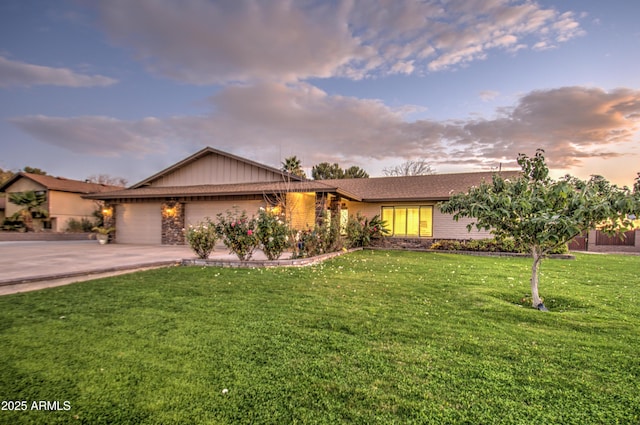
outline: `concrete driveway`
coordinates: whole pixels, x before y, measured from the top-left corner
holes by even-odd
[[[158,246],[117,244],[99,245],[96,241],[88,240],[86,241],[44,241],[22,242],[0,242],[0,295],[38,289],[106,276],[125,273],[134,270],[158,267],[171,264],[187,258],[195,258],[193,252],[186,246]],[[215,256],[232,258],[224,248],[214,251]]]

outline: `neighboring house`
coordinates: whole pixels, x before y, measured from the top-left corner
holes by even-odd
[[[464,239],[489,237],[489,232],[466,231],[467,221],[454,222],[451,216],[440,213],[436,205],[440,201],[447,200],[452,193],[463,192],[485,180],[491,179],[492,172],[429,175],[425,176],[332,180],[305,180],[277,169],[208,147],[127,189],[87,195],[86,199],[101,200],[106,203],[106,220],[116,227],[115,241],[119,243],[164,244],[184,244],[183,228],[232,209],[246,210],[249,215],[256,214],[261,206],[282,208],[294,228],[303,229],[310,227],[326,216],[342,220],[360,213],[368,217],[379,215],[387,222],[392,233],[387,241],[426,247],[435,239],[451,238]],[[506,176],[519,174],[510,171],[501,173]]]
[[[5,213],[6,203],[6,199],[4,195],[0,195],[0,224],[3,222],[6,216]]]
[[[94,220],[93,214],[101,205],[94,200],[82,198],[87,194],[112,190],[121,189],[120,187],[91,183],[52,176],[20,172],[0,186],[0,193],[5,193],[5,217],[10,217],[18,211],[20,207],[10,202],[9,195],[13,193],[31,191],[46,193],[46,201],[42,208],[48,212],[48,217],[34,220],[36,230],[66,231],[69,219],[81,220],[83,218]]]

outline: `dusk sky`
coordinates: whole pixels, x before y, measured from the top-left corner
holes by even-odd
[[[365,0],[306,1],[122,0],[1,0],[0,9],[0,168],[17,170],[26,166],[39,167],[51,174],[81,180],[95,173],[123,177],[133,184],[207,146],[277,167],[285,157],[297,155],[306,169],[322,161],[359,166],[378,177],[384,167],[424,158],[440,173],[515,168],[518,153],[533,154],[542,147],[556,177],[566,172],[582,178],[599,173],[615,183],[631,185],[640,165],[640,0],[577,0],[537,1],[515,0]]]

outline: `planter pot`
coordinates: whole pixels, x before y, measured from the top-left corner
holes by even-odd
[[[98,239],[99,244],[103,245],[108,243],[109,236],[107,235],[101,234],[97,234],[96,237],[97,241]]]

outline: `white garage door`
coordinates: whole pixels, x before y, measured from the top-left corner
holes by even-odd
[[[243,201],[237,201],[233,202],[229,201],[217,201],[187,203],[185,207],[185,225],[194,225],[203,221],[208,216],[214,223],[217,219],[217,214],[221,213],[226,216],[226,210],[232,210],[236,206],[241,213],[244,209],[246,211],[248,216],[256,215],[260,207],[264,205],[264,202],[260,200],[247,200]]]
[[[153,244],[161,244],[161,205],[158,203],[140,203],[138,204],[119,204],[116,208],[116,225],[117,229],[116,240],[117,243]]]

